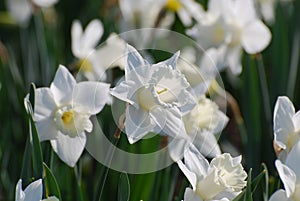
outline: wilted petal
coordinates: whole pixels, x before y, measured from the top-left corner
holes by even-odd
[[[277,170],[282,181],[284,185],[286,192],[286,196],[289,197],[292,195],[295,189],[296,181],[296,176],[294,172],[288,166],[284,164],[279,160],[276,160],[275,163]]]
[[[254,20],[249,25],[248,23],[243,32],[242,39],[242,45],[246,52],[250,54],[254,54],[260,52],[266,48],[269,44],[271,40],[271,33],[267,26],[263,24],[260,20]]]
[[[75,106],[78,105],[81,107],[85,108],[88,113],[92,115],[99,113],[102,110],[106,103],[110,101],[110,97],[109,90],[110,85],[105,83],[88,81],[90,82],[81,82],[76,85],[74,89],[73,98],[73,103]]]
[[[56,73],[53,81],[50,86],[50,88],[52,92],[56,103],[60,105],[63,105],[70,102],[71,100],[74,87],[76,85],[76,81],[72,75],[68,70],[67,68],[62,65],[59,65],[59,67]]]
[[[84,133],[80,134],[76,137],[70,137],[66,135],[60,133],[57,137],[57,140],[51,140],[51,144],[53,149],[57,154],[61,160],[71,167],[74,167],[76,163],[80,157],[84,149],[86,142],[86,137]]]

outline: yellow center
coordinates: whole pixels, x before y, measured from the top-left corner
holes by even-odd
[[[68,124],[73,122],[74,117],[74,113],[73,110],[68,111],[64,112],[62,116],[61,117],[62,120],[64,124]]]
[[[178,1],[180,0],[168,0],[166,4],[166,8],[172,11],[177,12],[182,6],[180,2]]]
[[[81,59],[78,64],[78,68],[84,72],[91,72],[93,71],[92,64],[88,59]]]

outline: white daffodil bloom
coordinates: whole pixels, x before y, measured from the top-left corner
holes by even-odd
[[[232,158],[229,153],[225,153],[221,155],[217,155],[210,163],[203,157],[192,144],[189,149],[184,153],[184,164],[182,161],[178,161],[179,168],[181,169],[191,184],[193,189],[187,188],[185,194],[185,201],[204,200],[220,200],[225,199],[232,200],[246,185],[246,180],[247,175],[243,168],[241,164],[241,157]]]
[[[45,199],[42,199],[43,192],[43,188],[42,179],[37,180],[28,185],[24,191],[22,189],[22,181],[20,178],[16,186],[15,201],[59,201],[57,197],[53,196],[51,196]]]
[[[106,80],[105,67],[101,63],[101,58],[99,58],[95,50],[103,34],[103,26],[101,20],[95,19],[89,23],[84,31],[81,24],[77,19],[73,22],[71,30],[72,42],[72,52],[75,57],[79,60],[79,68],[80,66],[79,77],[82,73],[88,80],[94,81],[101,80]]]
[[[253,0],[209,0],[207,15],[201,19],[197,25],[188,32],[192,37],[196,38],[200,45],[204,48],[226,46],[226,51],[224,57],[224,61],[229,67],[233,74],[239,75],[242,71],[241,60],[242,48],[248,53],[253,54],[260,52],[266,48],[270,42],[271,38],[271,34],[269,30],[256,15],[255,8]]]
[[[13,18],[14,18],[19,25],[22,26],[26,27],[27,26],[34,9],[32,4],[34,4],[36,6],[43,8],[52,6],[58,2],[58,0],[31,0],[33,1],[27,0],[6,0],[6,3],[8,10]]]
[[[49,88],[46,87],[37,89],[35,95],[35,104],[34,117],[40,141],[51,140],[52,147],[59,157],[67,164],[72,167],[75,165],[84,149],[86,141],[85,132],[91,132],[94,126],[89,118],[91,115],[95,115],[101,111],[106,103],[110,100],[109,93],[109,84],[89,81],[77,83],[74,78],[64,66],[60,65],[56,73],[54,80]]]
[[[299,161],[300,153],[300,142],[298,141],[288,155],[285,164],[283,164],[280,160],[276,160],[275,164],[280,177],[283,183],[285,190],[281,189],[276,191],[270,198],[270,201],[299,201],[300,199],[300,165]]]
[[[300,114],[299,110],[296,114],[293,104],[289,99],[288,97],[284,96],[279,96],[275,104],[273,120],[274,126],[274,141],[278,147],[279,147],[283,149],[280,153],[278,157],[282,160],[284,161],[287,155],[293,147],[300,139]]]
[[[125,80],[115,87],[111,92],[112,95],[128,103],[126,110],[125,130],[129,141],[132,144],[144,137],[149,132],[159,133],[174,137],[184,137],[186,136],[182,119],[182,115],[192,109],[195,104],[194,96],[187,90],[189,85],[184,76],[176,68],[176,64],[179,54],[179,52],[169,59],[165,61],[152,65],[151,65],[132,47],[128,45],[125,72]]]
[[[203,17],[204,11],[203,7],[200,4],[193,0],[167,0],[165,5],[166,9],[177,13],[180,19],[185,26],[189,26],[192,25],[193,19],[200,19]]]

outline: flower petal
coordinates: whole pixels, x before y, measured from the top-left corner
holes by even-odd
[[[50,86],[50,88],[53,94],[55,101],[58,105],[63,105],[69,103],[71,100],[72,95],[75,84],[76,86],[76,81],[72,75],[68,70],[67,68],[62,65],[59,65],[59,67],[56,73],[53,81]]]
[[[142,56],[139,54],[135,48],[127,44],[126,49],[126,55],[125,59],[126,61],[125,70],[125,76],[127,76],[126,74],[131,73],[129,72],[135,69],[135,68],[139,68],[144,66],[148,64],[148,62],[144,60]],[[127,81],[127,77],[126,78]]]
[[[137,100],[136,95],[136,90],[135,90],[137,86],[135,81],[129,80],[128,81],[124,81],[122,82],[110,91],[111,95],[116,97],[117,98],[123,101],[127,102],[132,105],[135,105],[138,104],[134,101]]]
[[[203,199],[201,199],[201,197],[197,195],[198,194],[191,189],[190,188],[186,188],[184,196],[184,201],[203,201]]]
[[[270,201],[287,201],[291,200],[287,197],[286,192],[285,190],[279,189],[281,190],[277,190],[274,194],[273,193],[269,200]]]
[[[188,169],[185,164],[182,164],[184,163],[180,160],[178,161],[177,162],[178,166],[183,173],[189,181],[192,186],[193,190],[197,189],[196,188],[197,182],[197,178],[196,174]]]
[[[52,115],[52,117],[41,120],[36,122],[36,126],[40,142],[48,140],[53,140],[57,138],[58,132],[54,121],[54,117]]]
[[[170,156],[172,159],[172,160],[176,162],[177,161],[182,159],[186,148],[189,146],[190,142],[188,140],[184,139],[168,137],[168,149]]]
[[[71,40],[72,42],[71,47],[73,55],[79,58],[84,57],[81,52],[81,39],[83,31],[81,24],[79,20],[74,20],[72,24],[71,33]]]
[[[275,143],[279,146],[284,149],[286,149],[287,145],[287,139],[288,135],[294,131],[294,127],[293,125],[292,118],[295,113],[295,110],[292,102],[285,96],[279,96],[275,104],[273,121],[274,123],[274,137]]]
[[[103,26],[101,21],[97,19],[94,19],[88,24],[82,36],[82,39],[81,44],[84,52],[88,54],[87,55],[95,48],[97,44],[100,40],[103,34]]]
[[[32,0],[34,4],[35,4],[40,7],[50,7],[54,5],[54,4],[58,2],[58,0]]]
[[[205,131],[197,133],[193,141],[193,143],[195,146],[203,156],[211,158],[214,158],[216,155],[221,154],[221,151],[216,138],[213,133],[208,132]]]
[[[24,191],[25,195],[25,197],[24,201],[40,201],[42,199],[43,187],[42,183],[42,179],[38,179],[40,180],[37,180],[33,182],[29,185],[28,185]]]
[[[242,68],[241,61],[242,50],[241,46],[238,45],[227,49],[226,56],[225,56],[226,58],[225,59],[231,71],[234,75],[238,75],[242,72]]]
[[[34,120],[36,121],[40,121],[44,119],[49,118],[55,110],[57,106],[56,105],[52,91],[48,88],[44,87],[46,88],[40,88],[36,89],[35,94]]]
[[[298,141],[293,147],[292,149],[287,156],[285,163],[289,168],[293,170],[296,176],[297,180],[296,184],[297,183],[300,183],[300,165],[299,161],[300,151],[300,141]]]
[[[177,65],[177,61],[179,57],[180,53],[180,51],[177,51],[172,57],[166,60],[153,65],[152,67],[166,66],[170,67],[170,68],[175,70]]]
[[[51,144],[53,149],[57,154],[61,160],[71,167],[74,167],[76,163],[80,157],[84,149],[86,142],[86,137],[84,133],[80,134],[80,135],[73,138],[70,137],[61,133],[59,133],[57,137],[57,140],[51,140]]]
[[[249,24],[246,25],[244,29],[242,37],[242,45],[246,52],[250,54],[254,54],[260,52],[266,48],[269,44],[271,40],[271,33],[267,26],[263,24],[260,20],[255,20]]]
[[[90,82],[81,82],[76,85],[75,85],[74,89],[73,98],[73,103],[76,107],[77,105],[84,108],[88,111],[89,114],[94,115],[98,113],[102,110],[106,103],[107,103],[111,100],[109,92],[109,89],[110,85],[105,83],[88,81]]]
[[[275,163],[276,168],[283,183],[286,191],[286,196],[289,197],[292,195],[295,189],[296,181],[296,176],[294,172],[288,166],[284,164],[279,160],[276,160]]]
[[[128,106],[126,110],[125,129],[128,139],[129,143],[132,144],[143,138],[146,135],[155,127],[154,123],[151,121],[148,112],[142,109],[136,109],[136,108],[132,106]]]
[[[17,184],[16,186],[15,197],[15,201],[23,201],[25,197],[25,194],[22,189],[22,179],[19,179]]]
[[[253,20],[257,17],[256,15],[256,11],[255,9],[253,0],[239,0],[235,1],[231,1],[234,2],[234,8],[233,8],[235,13],[238,17],[239,22],[240,22],[247,27],[247,25],[246,24]]]

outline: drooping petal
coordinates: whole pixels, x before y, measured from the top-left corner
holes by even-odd
[[[178,166],[184,174],[192,186],[193,190],[197,189],[196,188],[197,181],[197,177],[195,173],[189,170],[186,166],[180,159],[179,161],[177,161]]]
[[[22,189],[22,181],[23,180],[19,179],[17,184],[16,186],[15,197],[15,201],[23,201],[25,198],[25,194]]]
[[[184,196],[184,201],[203,201],[203,199],[200,199],[202,198],[195,193],[197,192],[195,192],[191,189],[190,188],[186,188]]]
[[[59,65],[59,67],[56,73],[53,81],[50,86],[50,88],[53,94],[55,101],[57,104],[58,105],[63,105],[69,103],[71,100],[74,87],[76,85],[76,81],[72,75],[68,70],[67,68],[62,65]]]
[[[40,141],[53,140],[57,138],[58,133],[57,128],[54,121],[54,116],[52,116],[50,117],[36,122],[36,126],[39,138]]]
[[[273,193],[269,200],[270,201],[287,201],[291,200],[287,197],[286,192],[285,190],[279,189],[281,190],[277,190],[274,194]]]
[[[56,109],[57,108],[52,91],[48,88],[44,87],[46,88],[40,88],[36,89],[35,94],[34,120],[36,121],[40,121],[44,119],[49,118]]]
[[[110,101],[110,95],[109,93],[110,85],[105,83],[88,81],[90,82],[81,82],[77,84],[74,88],[73,97],[73,101],[72,101],[76,108],[76,105],[79,105],[87,110],[89,114],[94,115],[98,113],[102,110],[106,103]]]
[[[298,139],[298,141],[294,146],[287,156],[285,163],[290,169],[292,169],[296,176],[297,180],[297,182],[295,182],[300,184],[300,165],[299,161],[300,153],[300,142]]]
[[[292,118],[295,113],[295,110],[293,104],[288,98],[288,97],[283,96],[279,96],[277,100],[276,104],[275,104],[273,120],[274,124],[274,137],[275,143],[279,146],[284,149],[286,149],[287,145],[287,141],[288,135],[294,131],[294,127],[293,125]]]
[[[86,137],[84,133],[83,133],[78,136],[72,138],[67,135],[65,135],[61,133],[59,133],[57,137],[57,140],[51,140],[51,144],[53,149],[57,154],[61,160],[71,167],[74,167],[76,163],[80,157],[84,149],[86,142]]]
[[[269,44],[271,40],[271,33],[267,26],[263,24],[259,19],[253,21],[245,26],[242,37],[242,45],[246,52],[250,54],[254,54],[260,52],[266,48]]]
[[[34,4],[35,4],[40,7],[50,7],[57,3],[59,0],[32,0]]]
[[[149,113],[142,109],[136,109],[136,108],[132,106],[128,106],[126,110],[125,129],[128,139],[129,143],[132,144],[143,138],[146,135],[153,129],[155,125],[153,123],[150,119]]]
[[[288,166],[284,164],[279,160],[276,160],[275,163],[277,170],[282,181],[284,185],[286,192],[286,196],[289,197],[292,195],[295,189],[296,181],[296,176],[294,172]]]
[[[38,179],[40,180],[37,180],[33,182],[29,185],[28,185],[24,191],[25,195],[25,197],[24,201],[40,201],[42,199],[43,187],[42,183],[42,179]]]

